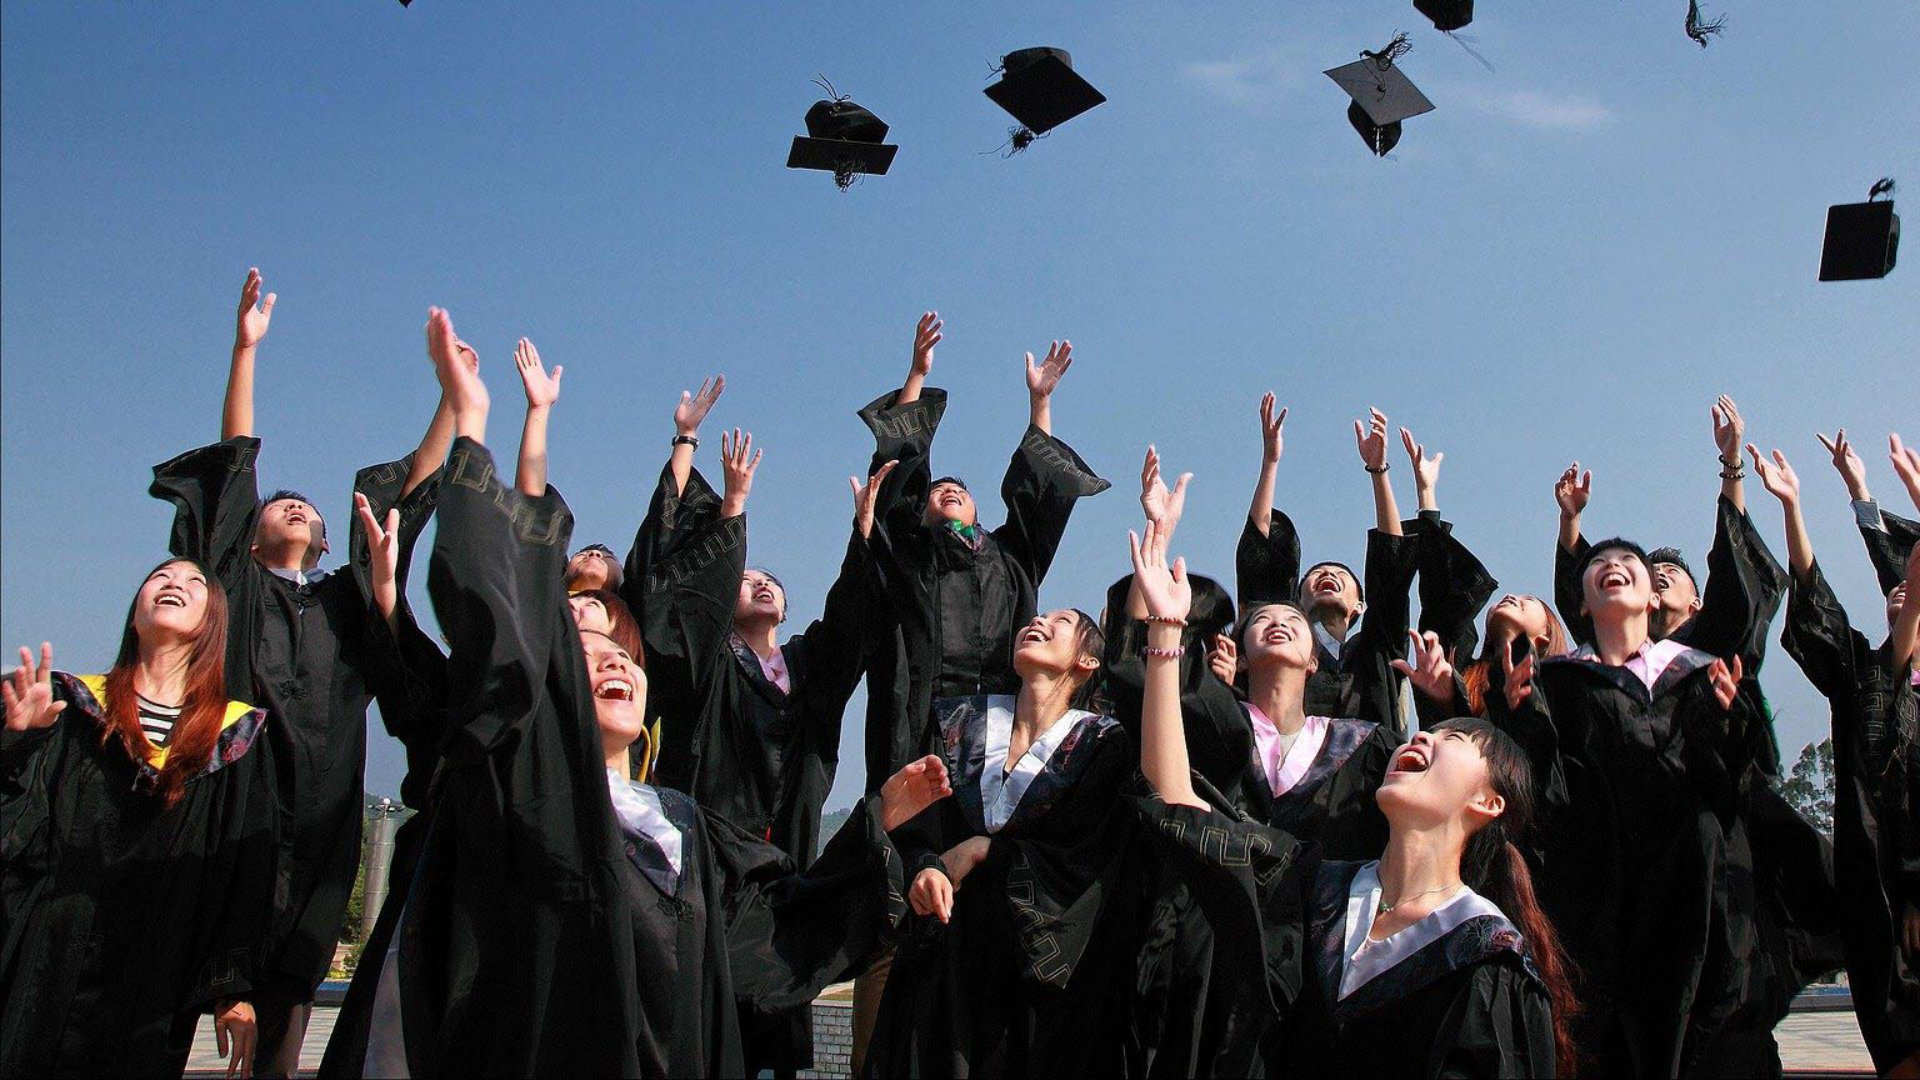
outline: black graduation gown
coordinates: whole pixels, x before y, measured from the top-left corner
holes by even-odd
[[[228,661],[230,693],[259,703],[275,721],[266,730],[272,744],[281,849],[275,921],[266,969],[287,994],[309,995],[330,967],[360,858],[367,707],[400,676],[398,651],[370,595],[369,556],[356,516],[350,516],[349,566],[298,586],[261,567],[250,551],[260,506],[255,463],[261,441],[241,436],[183,454],[156,467],[150,494],[176,506],[169,550],[206,563],[226,588],[230,614]],[[403,550],[409,552],[432,514],[436,485],[428,481],[402,501],[399,493],[413,461],[408,458],[359,471],[354,487],[377,505],[400,507]]]
[[[1877,1069],[1883,1073],[1920,1052],[1920,977],[1900,943],[1905,906],[1920,906],[1920,842],[1913,807],[1915,742],[1920,733],[1920,700],[1907,673],[1894,671],[1887,644],[1875,648],[1855,629],[1816,564],[1808,583],[1794,583],[1781,644],[1831,704],[1835,775],[1834,856],[1842,901],[1846,966],[1855,1014]]]
[[[1606,1075],[1674,1076],[1693,1072],[1746,996],[1753,942],[1751,922],[1728,925],[1728,844],[1725,824],[1734,795],[1727,750],[1754,720],[1739,701],[1730,716],[1714,700],[1706,669],[1712,657],[1691,649],[1667,666],[1651,691],[1629,670],[1573,656],[1546,659],[1539,664],[1534,693],[1516,714],[1501,699],[1493,703],[1494,720],[1518,740],[1532,759],[1542,811],[1532,858],[1541,904],[1556,925],[1581,976],[1578,994],[1585,1012],[1575,1022],[1582,1053]]]
[[[878,497],[875,523],[868,546],[899,633],[892,647],[869,651],[866,781],[870,792],[901,767],[934,749],[933,698],[1016,692],[1020,682],[1012,667],[1013,635],[1037,614],[1037,593],[1057,550],[1076,502],[1109,488],[1066,443],[1029,425],[1000,485],[1008,517],[1002,526],[981,532],[977,547],[945,527],[929,527],[923,519],[931,483],[930,450],[946,401],[945,390],[926,388],[917,402],[898,407],[893,391],[873,401],[858,414],[876,438],[873,468],[898,459]]]
[[[180,801],[168,808],[152,795],[153,766],[130,760],[117,737],[104,742],[103,683],[55,672],[54,695],[69,706],[49,729],[0,735],[0,1053],[0,1076],[180,1076],[199,1016],[220,999],[245,998],[257,987],[272,910],[275,840],[266,713],[234,702],[205,772],[187,781]]]
[[[1882,510],[1881,515],[1883,527],[1878,529],[1862,526],[1860,531],[1882,592],[1889,593],[1905,580],[1905,567],[1907,554],[1916,543],[1920,543],[1920,523]]]
[[[858,813],[811,874],[795,876],[784,854],[699,811],[687,796],[662,789],[663,811],[683,835],[684,859],[678,874],[617,823],[609,794],[589,674],[561,582],[572,517],[555,491],[530,500],[502,484],[486,448],[462,437],[450,454],[428,584],[437,617],[449,635],[447,727],[430,828],[401,923],[399,984],[410,1070],[416,1075],[736,1075],[742,1070],[737,1011],[743,996],[772,1010],[787,1010],[864,963],[900,905],[899,864],[870,812]]]
[[[1419,632],[1436,634],[1443,648],[1461,664],[1473,655],[1479,639],[1478,618],[1500,585],[1475,554],[1453,535],[1452,526],[1436,511],[1421,511],[1415,519],[1403,523],[1403,533],[1419,537],[1418,559],[1420,607]]]
[[[850,541],[840,576],[827,595],[823,616],[781,646],[791,689],[783,691],[766,677],[757,658],[733,633],[734,612],[746,563],[746,516],[720,517],[720,499],[696,469],[679,495],[667,468],[627,558],[622,590],[640,619],[651,673],[659,672],[665,693],[660,704],[662,743],[657,772],[660,784],[690,791],[700,806],[782,850],[804,869],[818,846],[821,814],[837,767],[842,717],[863,670],[860,616],[871,575],[859,536]],[[813,1066],[809,1003],[764,1025],[747,1020],[744,1035],[749,1073],[765,1066],[784,1074]]]
[[[1405,657],[1411,618],[1410,594],[1418,567],[1420,536],[1412,534],[1397,537],[1369,529],[1364,575],[1366,610],[1358,628],[1347,637],[1337,658],[1316,642],[1319,669],[1307,680],[1306,714],[1365,720],[1383,726],[1396,737],[1403,732],[1398,699],[1404,679],[1390,664]],[[1298,602],[1302,568],[1298,535],[1286,514],[1274,511],[1265,537],[1248,520],[1236,550],[1236,584],[1242,612],[1272,601]]]
[[[1253,822],[1217,803],[1218,792],[1203,793],[1216,812],[1167,805],[1156,797],[1134,799],[1164,856],[1191,882],[1226,946],[1218,951],[1216,980],[1234,990],[1235,1023],[1210,1076],[1420,1076],[1551,1077],[1555,1071],[1555,1047],[1549,998],[1517,928],[1501,914],[1472,917],[1341,999],[1337,996],[1345,961],[1344,920],[1350,882],[1364,863],[1327,860],[1283,830]]]
[[[670,475],[665,473],[627,561],[624,589],[642,620],[651,675],[655,662],[679,669],[688,694],[661,704],[663,747],[657,769],[660,784],[689,791],[702,806],[788,853],[802,867],[811,862],[817,846],[821,814],[837,768],[841,721],[864,667],[860,625],[871,575],[859,537],[850,541],[839,576],[827,595],[822,616],[780,646],[791,686],[785,693],[766,678],[755,655],[733,635],[733,618],[746,557],[746,516],[719,517],[720,498],[695,470],[682,496],[673,495]]]
[[[1131,867],[1132,816],[1117,802],[1123,782],[1136,770],[1135,750],[1124,729],[1108,717],[1085,715],[1076,723],[1026,789],[1009,819],[991,837],[990,853],[957,888],[950,922],[914,915],[911,936],[898,947],[867,1053],[866,1072],[872,1077],[1109,1076],[1119,1071],[1133,921],[1124,905]],[[909,882],[953,845],[986,832],[982,791],[983,772],[1004,765],[985,761],[987,697],[940,700],[942,744],[955,794],[899,832]]]

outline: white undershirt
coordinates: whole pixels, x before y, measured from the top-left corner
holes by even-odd
[[[1345,959],[1338,995],[1343,1000],[1374,978],[1391,969],[1469,919],[1483,915],[1501,915],[1499,908],[1463,883],[1456,892],[1421,919],[1385,939],[1374,941],[1369,936],[1382,893],[1377,861],[1369,863],[1357,872],[1350,886],[1344,925]]]
[[[613,807],[624,830],[643,834],[659,846],[676,875],[682,872],[683,858],[683,837],[681,831],[665,816],[658,791],[650,786],[632,782],[615,769],[608,767],[607,772]]]

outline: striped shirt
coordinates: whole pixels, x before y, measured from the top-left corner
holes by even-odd
[[[170,740],[172,732],[182,712],[181,707],[162,705],[152,701],[143,695],[138,695],[138,717],[142,731],[147,741],[156,748],[165,747]]]

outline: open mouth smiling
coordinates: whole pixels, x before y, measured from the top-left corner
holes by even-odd
[[[597,699],[626,701],[630,702],[634,700],[634,689],[633,684],[623,679],[615,677],[607,679],[596,686],[594,690],[594,695]]]
[[[1423,773],[1431,766],[1431,761],[1426,752],[1417,746],[1409,745],[1396,754],[1390,772],[1398,774]]]

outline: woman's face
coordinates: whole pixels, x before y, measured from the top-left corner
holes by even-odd
[[[1594,554],[1582,572],[1583,603],[1587,614],[1598,620],[1608,617],[1625,618],[1641,612],[1651,612],[1658,602],[1653,586],[1649,569],[1637,555],[1625,548],[1611,548]]]
[[[571,588],[578,590],[607,588],[614,564],[611,555],[598,548],[587,548],[573,555],[568,562],[566,577]]]
[[[1488,621],[1489,637],[1495,637],[1494,630],[1505,629],[1534,642],[1546,641],[1550,635],[1550,613],[1545,603],[1534,595],[1507,594],[1496,603],[1489,613]]]
[[[764,571],[747,570],[742,578],[735,613],[736,622],[758,621],[769,620],[776,624],[784,619],[786,599],[781,585]]]
[[[570,597],[568,602],[578,629],[583,632],[595,632],[601,634],[611,634],[612,628],[611,619],[603,602],[596,597],[584,595],[575,595]]]
[[[1257,670],[1265,666],[1277,666],[1303,669],[1310,673],[1318,667],[1311,627],[1303,613],[1289,605],[1271,604],[1257,610],[1248,621],[1240,644],[1249,670]]]
[[[1078,614],[1070,609],[1062,609],[1038,615],[1016,634],[1014,648],[1014,668],[1024,679],[1036,675],[1063,677],[1076,670],[1089,674],[1099,667],[1100,658],[1082,653]]]
[[[581,637],[594,698],[596,717],[605,746],[624,748],[638,740],[644,731],[647,687],[646,674],[627,653],[601,633],[582,633]]]
[[[1406,827],[1435,827],[1459,817],[1473,829],[1504,810],[1504,800],[1492,790],[1490,767],[1479,745],[1466,732],[1442,727],[1436,730],[1420,732],[1395,752],[1385,778],[1375,798],[1391,825]]]
[[[143,643],[156,644],[169,640],[175,641],[190,640],[197,635],[206,616],[208,600],[208,583],[203,573],[190,562],[171,562],[154,571],[143,584],[136,598],[134,621],[136,633]]]

